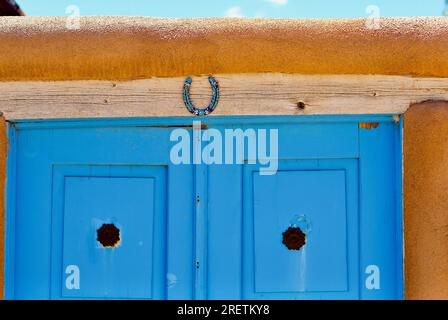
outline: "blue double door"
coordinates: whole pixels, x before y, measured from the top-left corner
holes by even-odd
[[[18,122],[10,126],[10,154],[8,170],[6,266],[6,295],[12,299],[383,299],[402,298],[400,127],[391,117],[375,117],[378,127],[369,130],[358,127],[360,121],[373,120],[360,117],[330,117],[290,118],[286,117],[208,118],[198,126],[190,119],[157,119]]]

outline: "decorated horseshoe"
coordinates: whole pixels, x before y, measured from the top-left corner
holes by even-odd
[[[219,97],[219,85],[217,81],[214,77],[210,76],[208,79],[212,88],[212,98],[210,104],[206,107],[202,109],[195,107],[191,100],[190,95],[190,89],[192,82],[192,78],[188,77],[185,81],[183,91],[183,97],[184,103],[189,112],[197,116],[205,116],[213,112],[216,107],[218,103]]]

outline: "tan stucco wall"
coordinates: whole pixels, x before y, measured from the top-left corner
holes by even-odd
[[[172,77],[205,74],[256,73],[337,74],[372,74],[447,77],[448,73],[448,21],[446,17],[381,18],[379,29],[367,28],[366,19],[159,19],[144,17],[80,17],[79,29],[67,28],[68,17],[5,17],[0,20],[0,42],[1,48],[0,71],[0,81],[17,80],[28,80],[139,79],[153,77]]]
[[[404,201],[405,251],[405,290],[407,299],[448,299],[448,102],[428,102],[412,106],[404,115]]]

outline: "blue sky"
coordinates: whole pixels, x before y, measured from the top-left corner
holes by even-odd
[[[440,16],[444,8],[444,0],[343,0],[337,1],[323,0],[197,0],[59,0],[17,0],[26,15],[43,16],[41,15],[61,16],[66,15],[66,8],[71,5],[76,5],[79,9],[81,15],[134,15],[168,17],[213,17],[234,16],[257,17],[286,17],[297,18],[301,17],[312,18],[365,17],[370,15],[366,11],[369,5],[375,5],[379,8],[381,16]]]

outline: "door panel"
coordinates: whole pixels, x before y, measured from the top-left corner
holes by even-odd
[[[357,282],[359,277],[358,264],[358,191],[357,187],[358,167],[356,158],[344,160],[285,160],[279,162],[279,170],[276,175],[261,175],[258,167],[246,165],[244,177],[244,253],[243,296],[248,299],[355,299],[359,297]],[[285,243],[286,237],[290,228],[304,232],[305,244],[298,250],[290,249]]]
[[[400,171],[395,172],[396,168],[400,168],[399,139],[400,126],[392,121],[380,122],[377,128],[370,130],[358,128],[358,123],[296,123],[245,123],[241,125],[224,126],[212,124],[208,127],[218,129],[224,137],[226,128],[257,129],[277,129],[279,138],[278,171],[275,175],[260,175],[261,164],[249,164],[247,144],[245,147],[245,165],[208,165],[207,298],[214,299],[350,299],[379,298],[396,299],[402,297],[401,229],[396,226],[401,221],[400,194],[395,192],[397,182],[400,178]],[[289,251],[282,243],[282,235],[290,225],[303,223],[302,215],[310,225],[306,246],[298,251]],[[371,286],[372,276],[378,276],[379,286]],[[378,274],[371,274],[370,265],[378,268]],[[360,257],[370,257],[364,262],[360,261]]]
[[[153,276],[153,264],[160,264],[163,260],[163,255],[154,259],[153,249],[154,189],[154,181],[150,178],[131,179],[127,178],[79,177],[66,177],[65,182],[65,192],[63,236],[63,248],[62,271],[67,270],[67,266],[72,265],[77,266],[83,275],[82,281],[83,285],[77,290],[72,289],[73,285],[64,278],[62,285],[62,297],[91,298],[152,298]],[[157,279],[163,283],[163,272]],[[157,203],[165,201],[158,199]]]
[[[166,168],[155,166],[142,166],[138,167],[128,166],[105,167],[97,166],[56,166],[54,171],[53,208],[52,269],[53,281],[52,294],[54,298],[81,298],[148,299],[165,297],[166,251],[165,214],[166,192]],[[69,279],[73,272],[78,272],[79,279]],[[75,283],[79,288],[74,288]]]
[[[253,183],[254,239],[255,289],[256,293],[279,292],[305,292],[346,291],[348,286],[347,281],[348,267],[347,269],[346,209],[345,170],[298,171],[282,171],[272,176],[261,176],[257,173],[253,173]],[[300,250],[288,249],[282,241],[282,234],[296,236],[287,233],[289,228],[304,229],[299,231],[306,234],[305,244]]]
[[[55,128],[16,131],[17,164],[16,189],[17,200],[14,221],[16,236],[10,243],[15,247],[14,272],[8,286],[7,297],[19,299],[111,298],[150,299],[192,299],[194,294],[193,207],[193,165],[173,165],[169,159],[171,128],[131,127],[65,127],[59,125]],[[115,223],[121,232],[121,241],[116,248],[102,248],[94,235],[101,225]],[[80,287],[67,289],[66,282],[73,274],[73,266],[79,268]]]

